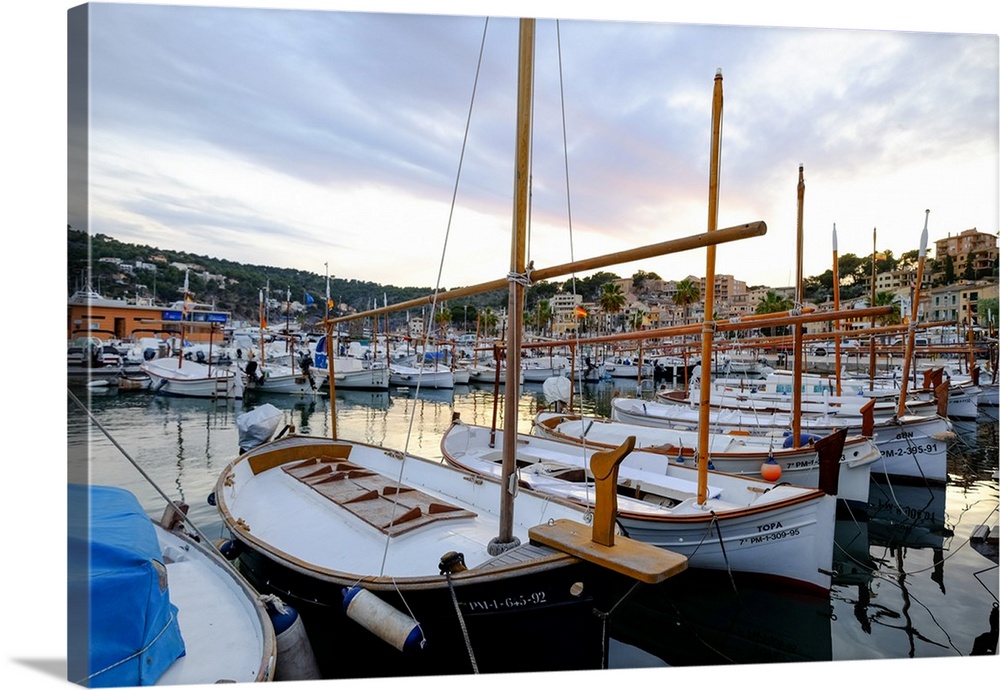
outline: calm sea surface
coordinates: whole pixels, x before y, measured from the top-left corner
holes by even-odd
[[[723,573],[689,570],[647,596],[630,597],[612,617],[611,667],[617,668],[889,659],[926,659],[976,656],[996,645],[998,586],[996,555],[983,554],[969,541],[974,529],[985,523],[996,529],[998,500],[998,430],[994,407],[993,416],[981,416],[977,422],[956,422],[957,437],[949,454],[949,484],[938,488],[873,484],[867,518],[846,516],[838,521],[835,560],[838,576],[829,597],[806,596]],[[226,536],[216,510],[206,500],[223,468],[238,454],[237,415],[265,402],[277,406],[299,433],[331,435],[331,405],[325,396],[307,399],[284,396],[222,402],[157,396],[146,391],[89,392],[74,389],[117,443],[120,450],[68,400],[69,477],[125,487],[135,493],[153,516],[161,514],[164,500],[125,456],[124,452],[172,499],[185,501],[198,528],[211,539]],[[490,426],[494,415],[492,390],[459,385],[455,390],[381,393],[337,391],[336,401],[338,437],[400,449],[429,458],[440,458],[439,440],[457,411],[466,422]],[[612,396],[635,395],[635,388],[604,381],[583,387],[583,411],[607,416]],[[527,384],[519,406],[518,430],[528,434],[535,409],[545,399],[540,385]],[[503,424],[503,403],[496,412],[498,424]]]

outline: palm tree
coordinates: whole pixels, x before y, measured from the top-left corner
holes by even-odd
[[[888,314],[878,317],[877,320],[880,325],[896,325],[901,323],[900,306],[899,302],[895,298],[895,294],[890,291],[878,291],[875,296],[875,306],[892,306],[892,311]]]
[[[698,302],[701,296],[700,287],[693,281],[687,278],[680,281],[676,284],[676,291],[673,298],[674,303],[684,309],[685,319],[685,324],[690,320],[690,306]]]
[[[636,309],[632,314],[630,318],[630,326],[633,331],[639,331],[644,323],[645,311],[641,309]]]
[[[486,307],[479,315],[479,319],[481,328],[485,337],[488,337],[494,334],[496,330],[498,321],[498,317],[491,307]]]
[[[598,300],[599,306],[602,312],[610,314],[615,314],[620,313],[626,302],[625,296],[622,292],[620,284],[614,283],[605,283],[601,289],[601,293]]]
[[[439,332],[439,336],[442,340],[445,338],[447,325],[451,322],[452,316],[451,311],[445,307],[441,307],[437,312],[435,316],[435,321],[438,326]]]
[[[533,323],[538,335],[544,335],[546,329],[549,325],[553,314],[551,305],[549,299],[540,299],[536,304],[534,310],[530,313],[526,314],[526,322]]]
[[[756,314],[771,314],[790,310],[794,305],[793,301],[789,298],[772,290],[768,290],[765,296],[759,301],[755,311]],[[772,329],[769,327],[761,330],[767,331],[766,335],[772,335]],[[783,329],[785,327],[778,327]]]

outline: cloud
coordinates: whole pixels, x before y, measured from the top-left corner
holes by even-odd
[[[122,228],[127,242],[144,233],[203,245],[230,227],[253,239],[239,256],[304,257],[263,247],[312,245],[313,252],[359,257],[357,278],[418,284],[429,279],[397,272],[438,264],[441,248],[429,246],[450,231],[472,246],[510,223],[517,21],[511,18],[132,5],[92,5],[91,156],[100,163],[91,182],[95,226]],[[755,244],[763,255],[785,253],[794,234],[797,167],[804,164],[808,183],[807,218],[825,233],[832,223],[887,224],[886,241],[910,242],[894,232],[904,208],[919,216],[937,194],[927,177],[934,165],[965,166],[939,176],[944,183],[970,176],[976,183],[958,194],[976,211],[941,218],[942,227],[959,232],[965,224],[996,227],[996,194],[986,187],[997,166],[997,70],[996,37],[902,32],[698,25],[619,21],[540,20],[537,24],[531,207],[537,242],[553,247],[570,245],[570,230],[586,250],[601,253],[705,230],[712,88],[716,68],[723,70],[725,95],[720,225],[764,219],[771,230]],[[719,271],[745,272],[748,282],[783,282],[774,262],[727,263],[728,250],[720,252]],[[476,282],[481,275],[466,260],[444,279],[452,284]],[[355,249],[377,235],[390,238],[376,260]],[[818,253],[806,260],[807,270],[823,271],[826,258]],[[650,268],[668,276],[680,258]]]

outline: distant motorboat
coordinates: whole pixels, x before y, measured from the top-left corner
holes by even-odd
[[[603,362],[604,371],[611,377],[617,379],[624,379],[637,380],[641,378],[652,378],[654,373],[654,368],[652,363],[646,360],[640,365],[638,359],[634,359],[626,357],[616,357],[612,358],[606,358]]]
[[[122,358],[117,348],[93,335],[89,335],[77,338],[67,346],[67,382],[72,385],[89,385],[98,383],[101,385],[112,386],[117,384],[124,374],[124,370]]]
[[[374,360],[369,357],[359,357],[345,354],[333,356],[333,374],[332,381],[328,378],[327,382],[332,384],[335,389],[389,391],[389,369],[382,363]],[[314,356],[314,368],[329,373],[329,359],[327,354],[326,337],[322,336],[316,343]]]

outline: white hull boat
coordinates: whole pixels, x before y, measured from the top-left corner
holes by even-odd
[[[523,378],[524,382],[536,383],[543,382],[547,379],[554,376],[569,376],[570,364],[568,358],[561,356],[543,356],[539,357],[522,357]]]
[[[288,366],[268,363],[258,369],[258,372],[263,372],[263,378],[251,381],[244,376],[245,389],[258,393],[309,396],[315,395],[326,382],[328,372],[311,367],[307,373]]]
[[[793,404],[790,387],[770,385],[766,382],[756,385],[756,381],[715,380],[711,393],[711,404],[715,407],[750,410],[757,412],[790,412]],[[822,414],[859,415],[862,407],[874,399],[873,414],[875,419],[891,419],[896,415],[898,408],[898,393],[887,390],[861,393],[847,393],[839,396],[824,388],[819,388],[814,392],[801,392],[800,411],[806,415]],[[910,394],[905,408],[909,415],[936,414],[938,410],[937,401],[930,399]],[[680,391],[670,390],[659,390],[656,397],[665,402],[697,403],[701,389],[694,387],[686,394]]]
[[[334,362],[334,374],[333,379],[335,387],[354,390],[370,390],[387,391],[389,387],[389,371],[386,367],[372,366],[365,368],[360,366],[352,370],[344,371],[339,359]]]
[[[393,363],[389,365],[389,385],[396,387],[415,387],[441,389],[449,389],[454,387],[455,383],[451,369],[443,366],[430,365],[416,366],[412,367]]]
[[[243,375],[229,368],[170,357],[155,359],[144,362],[139,369],[150,378],[150,389],[159,394],[186,397],[213,398],[243,398]]]
[[[747,572],[791,582],[807,589],[830,589],[836,498],[819,489],[774,483],[718,472],[709,472],[706,502],[697,502],[697,468],[674,465],[662,454],[634,449],[622,462],[618,477],[618,520],[629,537],[687,556],[691,567]],[[595,494],[588,469],[591,457],[598,449],[519,433],[517,458],[519,486],[589,506]],[[442,439],[442,455],[449,464],[484,477],[499,477],[503,431],[455,421]]]
[[[744,434],[708,434],[709,460],[716,471],[775,482],[780,481],[808,487],[820,487],[821,459],[814,443],[795,449],[781,440]],[[635,448],[663,454],[669,462],[690,467],[697,467],[698,432],[637,425],[592,417],[543,411],[536,415],[532,428],[535,435],[597,448],[618,447],[628,436],[635,436]],[[871,467],[882,456],[874,442],[861,435],[846,438],[838,463],[837,499],[868,505]]]
[[[360,356],[344,354],[333,356],[333,372],[332,383],[335,388],[354,390],[366,390],[389,391],[389,370],[382,362],[374,360],[363,351]],[[328,360],[326,352],[326,337],[322,336],[316,344],[313,356],[314,360],[314,368],[326,372],[329,379]]]
[[[954,437],[951,422],[937,415],[911,416],[873,422],[869,434],[863,417],[834,415],[812,416],[802,415],[800,429],[803,434],[822,437],[839,428],[847,428],[850,435],[870,435],[878,447],[882,457],[872,466],[871,473],[938,482],[947,482],[947,446]],[[694,405],[662,403],[629,398],[613,398],[611,405],[611,419],[639,425],[689,430],[697,430],[699,409]],[[757,435],[784,438],[793,428],[792,415],[785,413],[757,413],[734,409],[712,408],[710,412],[710,431],[722,433],[743,432]]]
[[[596,668],[605,640],[605,622],[593,612],[605,606],[602,583],[609,574],[603,568],[534,541],[529,530],[557,519],[585,528],[585,511],[571,502],[523,491],[517,496],[513,529],[520,544],[498,553],[491,550],[500,528],[502,494],[499,483],[470,475],[443,463],[360,443],[291,435],[253,447],[222,472],[215,490],[216,503],[237,547],[240,569],[258,590],[279,592],[282,599],[300,612],[313,649],[351,649],[351,654],[318,654],[321,677],[371,677],[372,673],[414,675]],[[509,646],[511,639],[547,650],[542,654],[511,660]],[[676,572],[687,566],[683,558],[674,555]],[[562,630],[556,640],[549,631]]]
[[[70,673],[86,667],[86,679],[72,679],[89,688],[148,685],[198,685],[259,682],[274,680],[277,649],[274,629],[262,599],[215,549],[172,526],[148,519],[132,493],[113,487],[69,485],[70,505],[87,510],[87,524],[69,526],[71,600],[86,601],[87,659],[75,659],[71,644]],[[175,511],[168,509],[163,522],[170,523]]]
[[[498,375],[495,367],[483,366],[473,366],[469,368],[469,383],[474,383],[492,385],[497,381],[501,386],[506,383],[507,372],[506,368],[501,368]],[[525,379],[523,369],[519,378],[519,383],[523,383]]]
[[[840,382],[841,395],[836,397],[837,383],[835,375],[803,374],[801,388],[804,412],[811,406],[822,412],[824,406],[849,404],[852,400],[863,402],[866,398],[874,398],[879,401],[876,407],[876,415],[892,416],[896,410],[901,382],[898,375],[891,379],[877,379],[873,384],[869,379],[842,376]],[[757,380],[751,379],[715,380],[714,387],[760,395],[760,398],[775,401],[790,399],[794,380],[792,372],[782,371],[771,371],[765,378]],[[976,419],[981,389],[970,381],[959,381],[950,377],[950,384],[947,388],[947,416],[956,419]],[[935,391],[937,386],[931,374],[944,368],[924,369],[924,379],[919,387],[910,377],[906,407],[909,414],[926,414],[934,412],[938,404]]]
[[[470,374],[469,369],[463,366],[459,366],[452,370],[453,380],[454,384],[459,385],[464,385],[470,383]]]
[[[640,376],[640,367],[638,363],[626,358],[615,358],[613,359],[606,359],[603,364],[605,373],[611,377],[617,379],[639,380]],[[645,379],[653,377],[653,365],[645,361],[641,368],[641,378]]]

